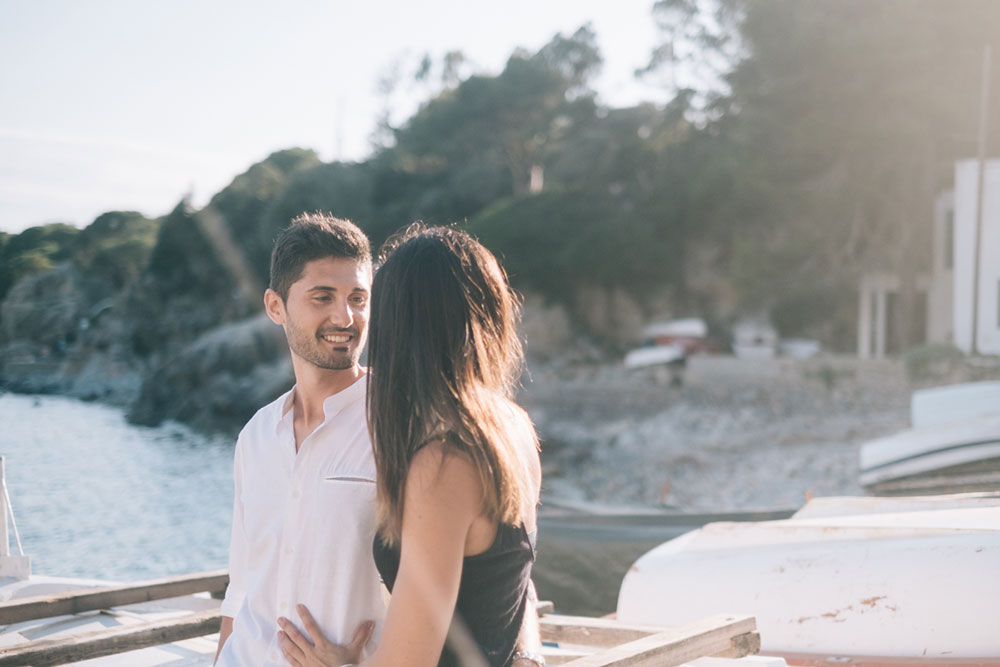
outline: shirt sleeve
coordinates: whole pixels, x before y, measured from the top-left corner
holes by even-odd
[[[220,610],[222,616],[235,617],[243,602],[246,592],[246,577],[248,549],[247,540],[243,520],[244,516],[242,498],[243,476],[243,462],[242,449],[243,433],[241,433],[237,443],[234,459],[234,496],[229,558],[229,584]]]

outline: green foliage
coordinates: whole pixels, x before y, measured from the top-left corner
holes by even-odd
[[[272,199],[262,217],[258,230],[258,245],[268,250],[268,256],[275,237],[294,218],[304,212],[320,211],[351,220],[363,228],[369,228],[374,218],[372,199],[373,183],[372,169],[367,164],[345,163],[336,162],[300,169],[292,175],[278,196]]]
[[[404,192],[423,191],[407,214],[422,218],[445,221],[469,217],[500,197],[528,192],[532,168],[543,163],[548,142],[556,140],[567,122],[595,113],[592,98],[585,83],[601,62],[594,33],[586,26],[568,38],[558,35],[536,54],[514,53],[499,76],[473,76],[428,102],[395,135],[395,146],[382,164],[392,170],[380,179],[392,183],[401,182]],[[384,198],[385,186],[376,186],[376,196]]]
[[[102,214],[78,235],[73,252],[73,260],[80,269],[105,280],[119,290],[136,280],[147,264],[157,237],[158,223],[132,211],[116,211]]]
[[[262,282],[266,282],[271,245],[274,236],[266,230],[269,226],[264,223],[264,217],[273,200],[283,192],[293,175],[300,171],[309,169],[321,163],[313,150],[293,148],[275,152],[262,161],[253,165],[245,172],[237,176],[230,184],[211,199],[210,206],[225,220],[231,236],[240,251]]]
[[[620,214],[620,202],[610,193],[590,190],[552,191],[502,201],[468,222],[466,228],[501,258],[514,284],[522,289],[532,289],[555,299],[569,301],[580,287],[620,287],[634,294],[642,294],[654,284],[665,282],[670,266],[662,255],[663,244],[652,236],[653,227],[644,220]]]
[[[713,156],[687,177],[698,180],[704,167],[729,173],[729,185],[708,201],[709,217],[729,222],[717,237],[723,249],[729,248],[729,278],[746,309],[775,308],[789,317],[805,283],[814,283],[814,292],[855,284],[866,270],[890,271],[902,277],[901,309],[915,312],[915,276],[928,266],[933,197],[950,184],[954,159],[974,154],[983,44],[1000,42],[1000,5],[986,0],[959,0],[945,4],[931,0],[844,0],[836,2],[802,2],[798,0],[658,0],[654,10],[664,38],[650,65],[682,75],[686,71],[704,72],[686,115],[705,127],[702,134],[716,137]],[[855,317],[848,307],[833,313],[814,312],[818,320]],[[899,326],[897,345],[906,345],[910,332]],[[1000,88],[1000,68],[993,68],[992,89]],[[993,124],[991,142],[1000,141],[1000,126]]]
[[[70,259],[79,230],[73,226],[61,223],[53,223],[29,228],[16,235],[6,235],[0,247],[0,302],[4,298],[12,286],[24,276],[50,269],[54,264]]]
[[[166,295],[173,295],[200,292],[210,295],[214,293],[227,292],[233,289],[233,283],[220,259],[217,251],[202,229],[195,213],[189,210],[185,202],[181,202],[161,222],[156,242],[149,261],[149,274],[158,282],[161,292]]]

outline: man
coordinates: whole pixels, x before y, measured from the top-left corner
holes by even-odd
[[[365,371],[358,361],[366,339],[372,270],[369,240],[353,223],[317,213],[300,216],[278,236],[271,258],[270,286],[264,298],[267,315],[284,329],[291,354],[296,384],[290,391],[256,413],[240,434],[235,452],[235,494],[230,556],[230,585],[221,609],[223,618],[216,664],[223,667],[286,665],[277,642],[277,618],[284,615],[303,627],[295,604],[304,604],[330,639],[343,644],[366,645],[373,634],[377,640],[384,612],[381,584],[370,553],[374,536],[375,472],[365,414]]]

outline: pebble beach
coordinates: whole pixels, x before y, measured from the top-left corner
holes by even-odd
[[[908,427],[910,391],[901,362],[893,361],[861,361],[852,357],[821,356],[805,360],[780,358],[752,360],[721,356],[691,356],[679,387],[654,368],[627,370],[621,363],[549,364],[531,366],[518,399],[534,420],[541,438],[544,476],[543,499],[627,507],[651,507],[698,512],[800,507],[809,496],[863,495],[857,480],[858,450],[861,443]]]

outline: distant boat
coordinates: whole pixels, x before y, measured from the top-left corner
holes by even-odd
[[[779,341],[778,333],[771,324],[761,319],[748,319],[740,322],[733,328],[732,337],[732,344],[733,352],[738,358],[747,359],[770,359],[776,357]]]
[[[708,338],[708,326],[702,318],[683,318],[679,319],[650,323],[642,331],[645,346],[680,346],[686,355],[705,352],[711,353],[720,351]]]
[[[623,579],[616,616],[623,623],[672,625],[724,609],[755,615],[760,633],[762,654],[783,656],[790,665],[1000,665],[1000,493],[901,498],[829,498],[812,500],[789,519],[746,523],[713,523],[669,541],[640,557]]]
[[[911,401],[911,428],[887,437],[876,439],[862,444],[859,453],[859,482],[870,494],[890,495],[1000,489],[1000,382],[978,382],[932,388],[914,392]]]
[[[625,368],[633,369],[662,364],[683,363],[686,355],[683,348],[678,345],[657,345],[637,348],[627,353],[624,359]]]

